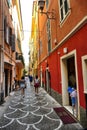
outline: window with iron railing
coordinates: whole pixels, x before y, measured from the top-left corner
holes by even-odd
[[[21,60],[21,61],[23,64],[24,66],[24,58],[22,54],[23,53],[20,53],[16,52],[15,54],[16,56],[16,60]]]

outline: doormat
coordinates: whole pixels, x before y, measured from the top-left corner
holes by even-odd
[[[64,124],[68,124],[75,123],[78,121],[69,113],[71,112],[67,112],[69,111],[64,108],[64,107],[60,107],[58,108],[54,108],[54,110],[63,122]]]

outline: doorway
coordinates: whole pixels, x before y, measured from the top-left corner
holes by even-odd
[[[75,50],[61,57],[61,73],[62,87],[62,103],[64,107],[66,107],[72,114],[71,100],[70,96],[67,90],[68,89],[68,85],[69,86],[73,87],[77,89],[77,96],[79,101],[78,85],[78,78],[77,71],[76,56],[76,51]],[[79,109],[78,105],[79,106],[78,104],[77,109]],[[79,103],[78,100],[77,102]]]
[[[10,93],[12,89],[11,85],[12,87],[12,70],[10,70],[10,84],[9,91]]]
[[[67,66],[68,76],[68,86],[72,88],[75,88],[75,90],[77,85],[76,84],[76,78],[75,65],[75,57],[74,56],[69,58],[68,58],[66,62],[67,62]],[[72,105],[71,102],[70,94],[68,94],[69,98],[69,105],[71,106]]]
[[[5,69],[5,97],[9,96],[8,95],[8,69]]]

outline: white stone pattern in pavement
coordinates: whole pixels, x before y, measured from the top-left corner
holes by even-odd
[[[17,91],[15,94],[13,99],[10,104],[5,113],[0,120],[0,129],[5,130],[59,130],[59,129],[63,124],[62,122],[56,114],[51,106],[51,102],[46,98],[47,93],[44,92],[46,91],[41,91],[41,89],[40,88],[39,93],[37,96],[34,92],[34,88],[33,87],[29,87],[26,89],[25,96],[25,97],[22,96],[20,91]],[[55,106],[55,103],[54,104]]]

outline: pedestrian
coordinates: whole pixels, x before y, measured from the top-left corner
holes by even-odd
[[[17,90],[18,82],[17,74],[15,78],[14,76],[14,89]]]
[[[32,85],[33,77],[31,74],[29,77],[30,81],[30,85]]]
[[[15,76],[12,84],[13,92],[15,89]]]
[[[35,93],[39,94],[38,93],[38,89],[40,84],[40,82],[37,74],[34,80]]]
[[[19,85],[20,83],[21,93],[23,96],[24,97],[25,92],[26,84],[24,76],[23,77],[22,75]]]
[[[78,109],[76,108],[77,100],[77,92],[75,88],[72,88],[72,90],[70,94],[72,105],[72,109],[74,115],[75,113],[75,109]],[[77,114],[77,113],[76,112],[76,114]]]
[[[28,76],[25,76],[25,80],[26,88],[28,86],[29,80]]]

